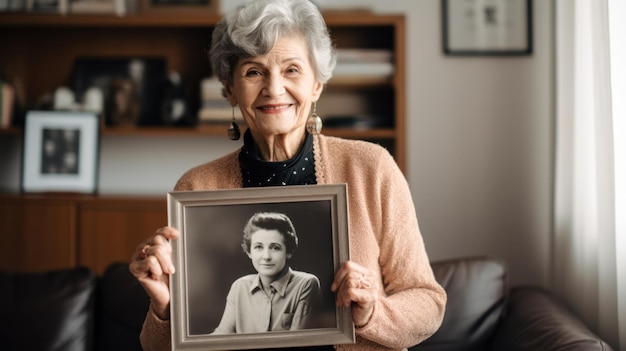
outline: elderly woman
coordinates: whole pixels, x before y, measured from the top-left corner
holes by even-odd
[[[260,212],[254,214],[245,225],[243,233],[242,248],[250,259],[257,273],[244,276],[236,280],[232,285],[227,297],[226,306],[221,320],[213,334],[249,333],[284,330],[295,330],[315,327],[313,320],[321,299],[319,278],[310,273],[292,270],[288,264],[298,246],[298,239],[295,228],[287,215],[274,212]]]
[[[383,148],[372,143],[329,137],[319,134],[319,121],[314,109],[325,84],[330,78],[335,64],[335,55],[323,17],[309,0],[254,0],[224,17],[217,25],[213,33],[210,59],[214,72],[223,83],[225,95],[232,106],[240,109],[248,126],[241,149],[208,163],[190,169],[177,182],[175,190],[231,189],[243,187],[343,183],[348,183],[350,261],[344,263],[336,273],[331,289],[335,293],[337,306],[349,306],[356,329],[356,344],[334,346],[339,350],[403,350],[430,337],[439,328],[445,310],[446,294],[434,278],[420,232],[408,184],[390,154]],[[163,227],[137,247],[130,269],[151,298],[151,306],[143,326],[141,340],[145,350],[170,350],[169,310],[170,296],[168,277],[175,272],[168,240],[175,240],[180,234],[175,228]]]

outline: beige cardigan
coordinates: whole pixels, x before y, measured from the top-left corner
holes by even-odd
[[[317,184],[348,183],[349,240],[351,260],[377,272],[381,280],[380,297],[370,320],[365,326],[356,329],[357,342],[353,345],[335,345],[336,350],[403,350],[428,338],[439,328],[443,318],[446,301],[446,293],[434,278],[418,225],[414,207],[406,179],[389,153],[383,148],[375,144],[362,141],[347,140],[319,135],[314,138],[314,150]],[[211,162],[195,167],[185,173],[176,184],[175,190],[194,190],[240,188],[242,181],[237,151]],[[171,350],[170,322],[159,320],[153,312],[149,311],[142,330],[141,339],[144,350]]]

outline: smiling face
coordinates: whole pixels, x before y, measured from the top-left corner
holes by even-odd
[[[280,276],[286,266],[287,260],[292,256],[287,253],[287,249],[284,236],[277,230],[258,229],[251,234],[250,250],[247,254],[251,260],[254,267],[261,277],[264,284],[269,284]]]
[[[287,134],[297,133],[303,135],[306,121],[313,101],[317,101],[324,85],[316,80],[314,70],[309,58],[309,51],[304,40],[298,36],[287,36],[279,39],[274,46],[267,54],[257,57],[240,59],[233,70],[233,84],[225,88],[230,104],[239,106],[255,140]]]

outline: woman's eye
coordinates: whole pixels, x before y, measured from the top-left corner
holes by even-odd
[[[279,251],[281,250],[281,246],[277,245],[273,245],[269,248],[274,251]]]
[[[289,73],[297,73],[300,71],[297,68],[293,67],[291,68],[290,68],[286,71]]]
[[[246,76],[250,77],[259,76],[261,75],[261,72],[257,70],[250,70],[246,72]]]
[[[253,246],[253,249],[257,251],[259,251],[263,249],[264,248],[260,245],[257,245]]]

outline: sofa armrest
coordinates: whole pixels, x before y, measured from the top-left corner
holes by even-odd
[[[149,307],[150,299],[138,281],[130,272],[126,262],[114,262],[108,266],[100,280],[100,300],[98,312],[98,326],[96,334],[97,350],[123,350],[128,351],[141,349],[139,338],[140,332]]]
[[[96,275],[86,267],[78,267],[45,272],[0,272],[0,300],[3,304],[0,308],[0,349],[9,351],[18,350],[92,350],[97,279]]]
[[[589,351],[595,350],[612,351],[613,349],[585,326],[582,322],[547,290],[536,287],[518,287],[511,290],[505,315],[496,332],[491,349],[496,350],[527,351],[545,351],[549,350],[570,351],[582,350]]]
[[[475,256],[438,261],[431,264],[435,277],[445,290],[448,296],[445,315],[442,324],[437,332],[424,342],[409,349],[411,351],[470,351],[483,350],[493,334],[505,308],[508,288],[506,264],[497,258],[482,256]]]

